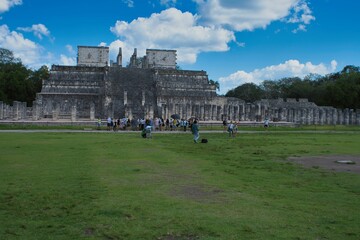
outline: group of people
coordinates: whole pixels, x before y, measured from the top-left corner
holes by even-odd
[[[198,143],[200,137],[199,133],[199,129],[198,120],[194,118],[187,119],[166,119],[165,122],[162,118],[148,119],[135,119],[131,120],[128,118],[120,118],[115,120],[108,116],[107,121],[107,130],[110,131],[111,130],[116,131],[120,129],[125,130],[129,127],[133,130],[141,130],[142,137],[147,138],[152,137],[151,133],[153,130],[157,130],[162,131],[163,129],[172,131],[175,130],[180,129],[186,132],[189,127],[193,135],[193,139],[194,143]],[[223,122],[224,131],[228,132],[229,137],[234,137],[237,135],[239,122],[233,121],[227,122],[225,119]],[[269,128],[269,120],[265,118],[264,124],[264,128]],[[101,119],[97,119],[97,125],[98,129],[100,129],[102,121]]]
[[[116,119],[109,117],[106,120],[106,126],[108,131],[128,130],[129,129],[134,130],[138,130],[142,131],[146,126],[151,126],[152,130],[161,131],[165,130],[166,131],[171,131],[180,130],[186,132],[190,125],[193,120],[192,119],[186,120],[188,119],[177,119],[169,118],[165,120],[162,118],[157,117],[154,119],[150,118],[132,119],[124,117]],[[102,121],[99,117],[96,122],[97,129],[101,129],[102,125]]]
[[[235,137],[237,133],[238,129],[238,124],[239,123],[235,122],[232,121],[228,124],[225,119],[223,122],[224,127],[224,131],[225,130],[229,133],[229,137]]]

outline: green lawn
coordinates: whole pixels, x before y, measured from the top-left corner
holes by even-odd
[[[201,137],[209,140],[208,144],[193,144],[191,134],[154,134],[153,139],[142,139],[139,133],[0,133],[0,239],[199,239],[360,239],[360,175],[348,173],[337,173],[315,168],[307,169],[284,160],[289,156],[336,154],[360,155],[360,133],[284,133],[278,132],[241,134],[233,139],[222,133],[201,133]]]

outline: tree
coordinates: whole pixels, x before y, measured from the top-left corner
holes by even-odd
[[[18,101],[27,102],[27,104],[31,106],[36,97],[36,93],[41,91],[42,84],[42,80],[49,77],[49,72],[47,67],[43,66],[39,69],[35,71],[32,70],[23,65],[20,60],[14,57],[13,53],[9,50],[1,48],[0,51],[0,101],[3,101],[8,104],[12,104],[13,101]]]
[[[306,98],[320,106],[332,106],[338,108],[347,108],[360,109],[360,68],[352,65],[344,66],[344,69],[339,72],[329,74],[325,76],[321,76],[316,74],[310,74],[303,79],[296,77],[289,77],[274,81],[266,80],[260,86],[261,91],[258,91],[257,86],[253,84],[244,84],[236,88],[229,91],[225,96],[232,97],[236,97],[252,102],[261,98],[273,99],[280,98]]]
[[[264,95],[264,92],[260,87],[253,83],[245,83],[227,92],[225,96],[228,97],[235,97],[243,100],[247,102],[253,102],[262,99]]]
[[[219,92],[220,90],[220,85],[218,81],[210,80],[209,79],[209,84],[212,85],[214,85]]]
[[[277,81],[266,80],[265,81],[264,80],[260,86],[264,93],[264,98],[269,99],[276,99],[282,97],[281,95],[281,91],[280,86]]]
[[[7,49],[1,48],[0,49],[0,64],[13,63],[19,62],[20,61],[19,59],[14,57],[13,52]]]

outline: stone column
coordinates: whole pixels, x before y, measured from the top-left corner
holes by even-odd
[[[224,105],[223,108],[223,114],[225,119],[228,120],[229,120],[229,112],[228,107],[229,109],[228,105]]]
[[[37,101],[33,101],[32,115],[32,119],[33,121],[37,121],[39,118],[39,107]]]
[[[59,103],[56,103],[56,105],[52,112],[52,119],[55,121],[59,119],[60,107]]]
[[[77,120],[77,115],[76,117],[77,113],[77,109],[76,106],[72,106],[71,113],[71,121],[73,121],[73,122]]]
[[[337,123],[337,110],[336,109],[332,109],[331,116],[331,123],[332,125],[336,125]]]
[[[179,114],[181,117],[180,112],[180,104],[175,104],[175,109],[174,114]]]
[[[171,102],[169,102],[168,107],[168,111],[167,116],[169,119],[171,115],[174,114],[174,104]]]
[[[356,118],[354,109],[350,109],[350,123],[351,125],[355,125],[356,123]]]
[[[293,118],[292,120],[292,113],[293,109],[287,109],[286,116],[286,121],[288,122],[292,122]]]
[[[287,109],[285,108],[281,108],[279,113],[280,115],[280,119],[279,117],[280,121],[286,121],[287,117]]]
[[[127,112],[128,114],[128,118],[133,119],[133,115],[132,110],[130,107]]]
[[[210,117],[211,105],[209,105],[205,104],[204,107],[204,120],[210,120]]]
[[[4,119],[11,118],[10,107],[9,105],[5,104],[4,103],[3,112],[3,117]]]
[[[331,123],[331,116],[330,118],[331,114],[331,110],[329,109],[325,109],[325,117],[324,121],[326,125],[330,125]]]
[[[234,120],[236,120],[236,115],[235,106],[233,105],[231,105],[230,108],[231,119]]]
[[[222,112],[221,106],[216,106],[216,110],[217,108],[216,112],[217,116],[216,114],[216,120],[221,121],[222,120],[221,117],[221,110]]]
[[[145,91],[142,91],[142,106],[146,105],[145,104]]]
[[[127,105],[127,92],[128,91],[124,90],[124,105]]]
[[[235,121],[239,121],[240,119],[240,115],[239,106],[237,105],[235,106],[234,107],[234,119]]]
[[[17,121],[18,120],[20,119],[20,102],[16,101],[14,101],[13,104],[13,119]]]
[[[185,113],[185,118],[187,119],[191,117],[190,104],[189,103],[185,103],[185,111],[184,115]]]
[[[52,120],[56,121],[57,119],[58,121],[58,115],[55,109],[52,111]]]
[[[349,109],[345,109],[344,112],[344,125],[349,125]]]
[[[194,116],[199,119],[201,118],[200,110],[200,106],[201,105],[197,104],[195,106],[195,110],[194,114],[195,112]]]
[[[149,105],[148,108],[148,117],[152,119],[154,119],[154,107],[151,105]]]
[[[217,106],[215,105],[211,105],[211,120],[217,120]]]
[[[180,112],[179,113],[180,117],[184,119],[185,118],[186,118],[185,114],[186,116],[186,104],[182,104],[184,103],[180,104],[180,110],[179,108]]]
[[[0,120],[4,119],[4,108],[3,110],[4,105],[3,101],[0,101]]]
[[[95,120],[95,105],[92,101],[90,104],[90,120],[93,121]]]
[[[200,120],[205,120],[205,106],[204,105],[200,105]]]
[[[27,103],[25,102],[21,102],[20,107],[20,119],[26,119],[26,117],[27,113],[26,115],[27,109]]]

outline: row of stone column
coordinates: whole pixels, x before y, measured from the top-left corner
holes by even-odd
[[[12,106],[8,105],[1,101],[0,102],[0,120],[6,119],[10,119],[17,120],[26,119],[29,114],[28,113],[29,108],[27,108],[27,106],[26,102],[24,102],[14,101]]]
[[[323,125],[360,125],[360,110],[348,109],[337,109],[330,107],[319,107],[315,108],[276,108],[270,109],[262,113],[262,118],[269,118],[270,120],[277,121],[295,122],[296,123],[308,125],[316,124]]]
[[[351,109],[337,109],[330,107],[290,108],[271,108],[265,105],[257,104],[242,104],[238,105],[232,104],[225,105],[205,104],[184,104],[168,103],[168,104],[159,104],[157,113],[151,105],[146,106],[147,117],[157,117],[170,118],[172,114],[179,114],[181,118],[187,119],[191,117],[195,117],[204,121],[214,120],[219,121],[223,120],[246,121],[262,121],[267,118],[273,121],[278,121],[293,122],[308,125],[312,124],[329,125],[360,125],[360,109],[355,110]],[[26,119],[38,120],[42,118],[41,105],[34,102],[33,108],[28,108],[25,102],[14,101],[13,106],[8,105],[0,100],[0,120],[7,119],[17,120]],[[52,112],[52,119],[55,120],[61,119],[60,112],[60,107],[58,104]],[[78,118],[78,112],[76,106],[73,106],[70,113],[71,121],[76,121]],[[95,120],[95,105],[90,103],[90,120]],[[131,116],[131,107],[126,110]],[[157,114],[160,116],[155,116]]]
[[[179,114],[181,118],[186,119],[193,117],[206,121],[211,120],[222,120],[222,119],[226,114],[224,111],[225,107],[224,106],[220,106],[209,104],[174,104],[171,103],[167,104],[161,104],[159,107],[159,115],[164,118],[170,118],[172,114]]]

